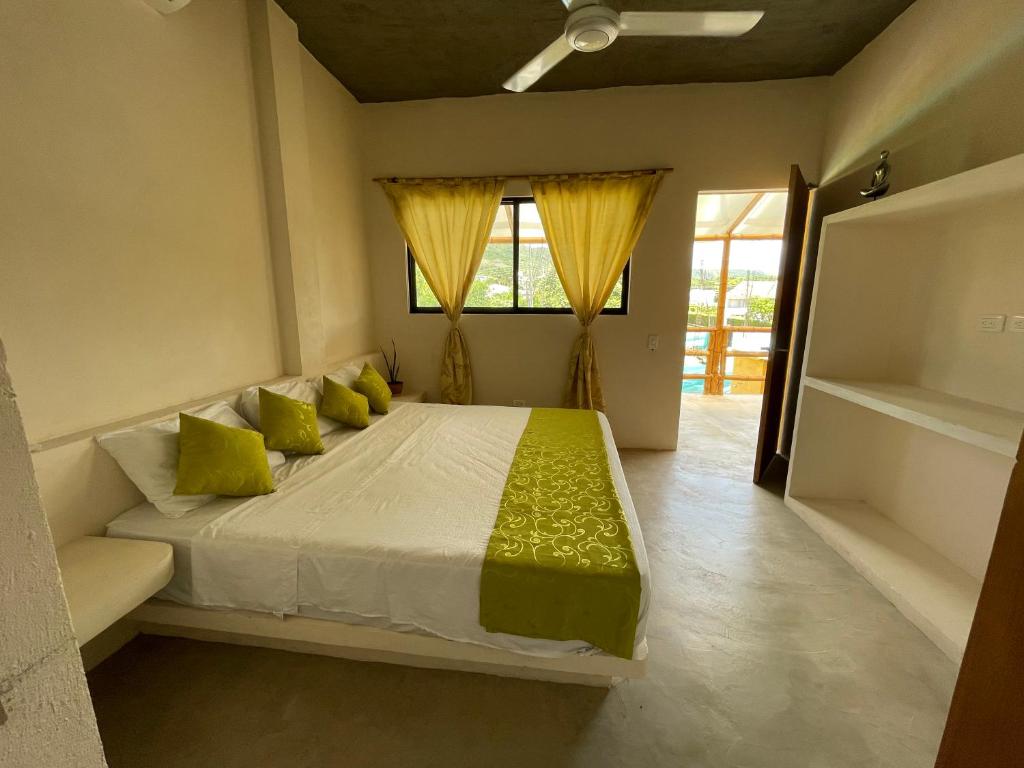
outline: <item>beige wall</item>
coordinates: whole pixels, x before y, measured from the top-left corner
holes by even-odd
[[[362,156],[358,129],[360,108],[354,97],[303,48],[301,52],[301,67],[305,99],[309,154],[314,160],[310,165],[315,223],[315,247],[321,299],[325,362],[330,363],[360,355],[376,346],[372,331],[371,285],[363,223],[363,203]]]
[[[140,2],[51,0],[0,4],[0,96],[6,108],[0,131],[4,183],[0,187],[0,328],[7,341],[12,370],[22,383],[24,415],[30,439],[37,441],[95,427],[287,373],[317,373],[329,362],[367,352],[372,346],[369,279],[363,233],[356,102],[299,44],[294,23],[269,0],[198,2],[165,17]]]
[[[366,177],[386,175],[468,175],[674,167],[658,194],[646,229],[636,249],[631,275],[629,315],[601,317],[593,327],[611,421],[620,446],[670,449],[676,445],[682,345],[696,197],[699,190],[785,187],[791,163],[799,163],[808,179],[817,179],[823,124],[825,80],[811,79],[795,81],[613,89],[588,92],[512,95],[368,105],[363,106]],[[461,323],[472,353],[476,402],[509,405],[513,399],[525,399],[529,405],[559,405],[571,346],[579,327],[573,316],[466,315]],[[437,396],[438,360],[447,321],[440,315],[409,315],[403,239],[381,191],[369,182],[365,188],[376,323],[380,338],[396,338],[407,383]],[[646,350],[647,334],[661,335],[660,349],[653,353]]]
[[[850,206],[856,203],[856,187],[865,185],[865,168],[875,165],[880,149],[891,149],[893,192],[909,188],[1024,152],[1024,4],[1018,0],[917,0],[829,82],[830,107],[822,161],[822,183],[845,185]]]
[[[0,259],[0,331],[7,342],[11,371],[21,384],[23,413],[30,438],[36,440],[143,412],[277,374],[280,369],[256,133],[245,11],[242,2],[198,2],[176,15],[164,18],[142,3],[113,0],[18,0],[0,4],[0,147],[3,182],[0,186],[0,228],[4,258]]]
[[[7,369],[3,348],[0,344],[0,490],[0,610],[0,764],[7,768],[101,768],[105,763],[83,669],[61,585],[52,541],[39,499],[22,422]]]

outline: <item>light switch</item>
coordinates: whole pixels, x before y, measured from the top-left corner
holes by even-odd
[[[1010,318],[1009,329],[1012,332],[1024,332],[1024,315],[1017,315]]]
[[[998,333],[1003,331],[1005,327],[1006,315],[983,315],[978,318],[977,330],[984,332],[993,332]]]
[[[647,347],[648,351],[655,352],[658,348],[660,339],[658,335],[652,334],[647,337]]]

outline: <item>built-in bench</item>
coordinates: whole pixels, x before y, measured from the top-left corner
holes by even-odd
[[[95,637],[166,586],[173,575],[173,551],[171,545],[161,542],[85,536],[74,540],[59,548],[57,556],[74,632],[80,647]]]

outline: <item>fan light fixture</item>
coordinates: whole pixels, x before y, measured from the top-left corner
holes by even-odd
[[[561,0],[570,14],[565,25],[563,34],[504,83],[503,87],[510,91],[521,92],[526,90],[574,51],[592,53],[605,49],[620,36],[738,37],[749,32],[763,17],[764,11],[651,12],[617,12],[595,0]]]
[[[619,36],[619,16],[614,10],[600,5],[593,5],[581,9],[576,13],[570,16],[565,28],[565,37],[575,50],[586,53],[600,51],[607,47]]]

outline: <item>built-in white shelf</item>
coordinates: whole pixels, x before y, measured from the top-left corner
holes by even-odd
[[[980,592],[980,583],[963,570],[867,504],[859,501],[834,500],[788,497],[787,503],[802,519],[917,626],[950,658],[958,662],[962,659]]]
[[[1023,296],[1024,260],[1016,258],[1024,232],[1024,158],[1023,154],[824,217],[822,224],[785,503],[955,661],[962,658],[1024,427],[1024,334],[978,332],[979,316],[1019,313]]]
[[[805,377],[805,385],[875,411],[966,443],[1013,458],[1017,452],[1024,427],[1024,413],[994,406],[906,384],[846,380],[816,377]]]

